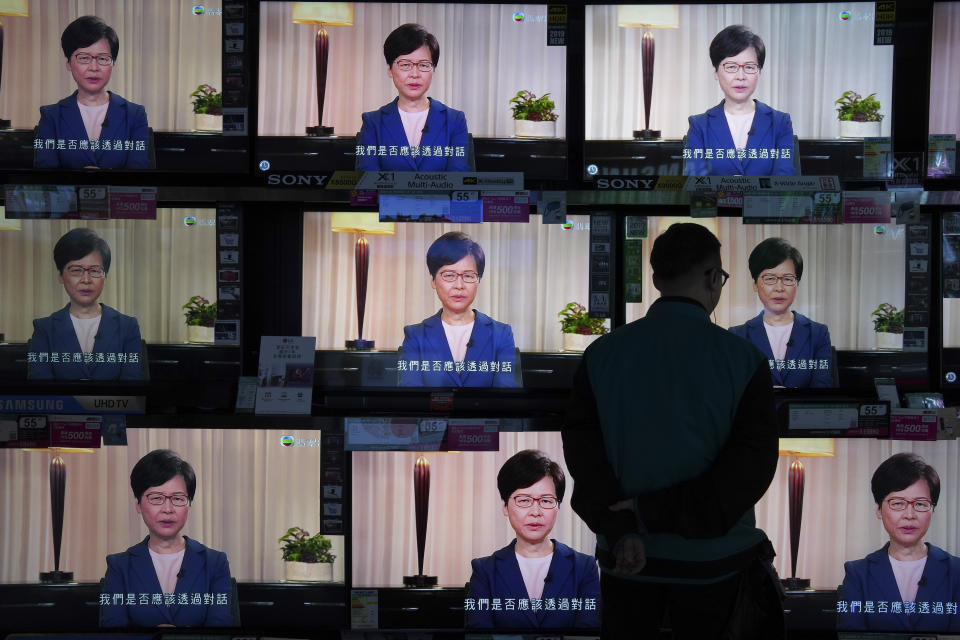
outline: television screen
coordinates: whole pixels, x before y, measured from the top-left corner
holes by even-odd
[[[960,47],[960,2],[936,2],[933,8],[933,21],[930,86],[929,125],[930,140],[929,144],[927,173],[928,177],[946,177],[960,174],[957,167],[957,139],[960,131],[958,99],[960,99],[960,80],[958,80],[957,53]]]
[[[587,6],[586,11],[586,67],[597,71],[586,74],[586,116],[585,179],[597,175],[740,175],[755,176],[834,175],[842,177],[886,176],[890,144],[865,145],[864,138],[891,136],[893,46],[883,45],[874,2],[846,3]],[[644,54],[652,64],[652,79],[644,73]],[[876,105],[880,116],[864,114]],[[875,122],[855,122],[863,117]]]
[[[322,386],[519,387],[526,384],[521,371],[522,360],[532,353],[559,353],[565,345],[559,314],[571,303],[580,303],[585,324],[588,300],[590,252],[590,216],[569,216],[565,224],[541,224],[540,216],[531,216],[528,222],[486,222],[479,224],[425,223],[378,223],[376,214],[306,212],[304,218],[303,335],[317,336],[317,349],[332,357],[356,355],[365,368],[353,384],[329,368],[320,377]],[[364,228],[362,251],[369,265],[364,289],[358,289],[357,244]],[[356,339],[371,341],[375,350],[368,353],[344,352],[345,347],[356,347]],[[362,333],[358,324],[357,291],[365,296]],[[374,226],[362,222],[369,216]]]
[[[216,211],[211,209],[160,209],[154,220],[114,220],[8,219],[0,236],[0,297],[8,302],[0,306],[2,376],[9,380],[146,380],[151,378],[150,353],[159,347],[185,344],[192,336],[186,321],[184,306],[196,295],[209,304],[218,301]],[[158,363],[152,373],[159,373],[164,364]]]
[[[792,388],[853,387],[872,388],[874,377],[896,377],[901,385],[923,384],[927,378],[926,352],[904,353],[903,333],[887,335],[876,331],[878,316],[904,310],[906,273],[908,269],[906,227],[895,223],[824,225],[745,224],[742,218],[714,218],[704,219],[648,217],[649,239],[643,241],[639,259],[646,269],[653,240],[675,222],[700,222],[719,237],[724,268],[730,275],[712,319],[756,344],[770,360],[774,386]],[[640,278],[643,301],[627,303],[627,321],[642,317],[658,296],[648,268]]]
[[[8,607],[0,626],[5,631],[84,631],[171,626],[265,628],[343,626],[344,619],[342,587],[347,570],[342,521],[349,510],[342,442],[330,447],[328,433],[311,430],[282,431],[159,427],[126,429],[122,446],[106,446],[109,435],[104,424],[104,447],[83,450],[37,451],[0,448],[0,490],[4,524],[0,529],[0,574],[5,585],[16,584],[22,593],[4,600]],[[51,517],[51,462],[58,454],[66,474],[66,495],[58,569],[72,573],[72,585],[45,585],[46,591],[36,589],[40,572],[52,572],[56,565]],[[285,602],[264,603],[273,598],[253,595],[255,589],[286,582],[301,603],[300,619],[286,619]],[[328,574],[308,587],[295,581],[311,581],[310,574],[289,574],[286,559],[300,563],[333,561]],[[323,589],[339,584],[342,591],[323,607],[305,611],[302,603],[324,600]],[[240,606],[238,590],[259,605]],[[42,603],[57,602],[53,609],[37,605]],[[322,531],[325,537],[303,543]],[[312,550],[312,559],[297,554]],[[337,522],[341,531],[330,534]]]
[[[355,3],[346,8],[328,3],[269,1],[260,3],[260,56],[257,166],[267,176],[349,170],[523,172],[528,179],[566,179],[566,47],[548,45],[547,5]],[[514,121],[514,112],[525,117]]]
[[[122,0],[86,5],[57,0],[31,0],[13,4],[13,17],[4,16],[3,77],[0,87],[0,139],[0,170],[73,169],[192,171],[248,171],[247,140],[229,107],[246,105],[247,91],[243,74],[244,53],[224,53],[222,3],[218,0],[202,5],[181,0],[150,3]],[[243,10],[231,28],[243,36]],[[224,57],[233,61],[234,71],[222,72]],[[224,127],[224,105],[228,113]]]

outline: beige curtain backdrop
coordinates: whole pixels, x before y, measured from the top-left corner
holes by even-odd
[[[47,316],[61,309],[69,302],[53,259],[53,248],[60,237],[71,229],[84,227],[92,229],[105,240],[111,249],[112,261],[99,301],[137,319],[142,337],[147,343],[165,344],[186,342],[187,332],[182,306],[192,295],[200,295],[214,302],[217,296],[215,209],[158,209],[156,220],[22,220],[21,230],[0,232],[0,301],[0,329],[8,342],[26,342],[33,334],[33,320]],[[184,223],[185,216],[194,216],[199,223],[189,228]]]
[[[334,127],[337,135],[353,135],[361,129],[361,114],[391,102],[398,94],[388,75],[382,42],[392,30],[404,23],[419,23],[438,38],[441,56],[428,95],[451,107],[465,112],[469,132],[478,137],[511,137],[514,131],[509,101],[519,90],[530,90],[538,96],[549,93],[558,106],[558,135],[565,135],[566,47],[547,47],[546,5],[414,4],[354,3],[354,26],[329,28],[330,52],[323,124]],[[292,24],[292,2],[264,2],[260,3],[259,134],[271,136],[303,136],[305,127],[317,124],[315,53],[316,26]],[[518,24],[511,17],[518,11],[525,13],[526,19]]]
[[[806,488],[797,575],[810,578],[815,587],[834,588],[843,581],[843,562],[860,558],[881,547],[889,539],[876,515],[869,483],[876,466],[895,452],[912,451],[924,457],[941,475],[942,495],[925,540],[955,554],[960,553],[960,500],[956,480],[960,467],[960,444],[953,442],[923,443],[837,439],[835,458],[806,459]],[[470,579],[470,559],[489,555],[516,537],[501,509],[502,505],[496,485],[498,468],[513,454],[525,448],[539,448],[565,468],[559,433],[501,433],[499,452],[425,454],[431,465],[431,495],[424,572],[438,577],[439,584],[458,586]],[[399,586],[403,576],[416,573],[417,561],[412,472],[417,453],[356,452],[353,459],[354,513],[353,568],[354,586]],[[790,576],[790,560],[787,475],[790,459],[781,457],[774,480],[756,507],[757,525],[766,532],[778,554],[775,563],[780,576]],[[568,476],[566,494],[551,537],[592,556],[596,538],[568,506],[573,482]]]
[[[66,60],[60,45],[61,34],[68,24],[80,16],[96,15],[117,31],[120,48],[108,90],[145,107],[149,124],[156,131],[191,131],[194,121],[190,94],[201,84],[209,84],[221,90],[221,18],[214,15],[195,16],[191,10],[197,3],[191,0],[29,0],[29,18],[2,17],[5,33],[2,83],[0,87],[0,114],[18,128],[32,129],[39,121],[39,106],[55,103],[76,91],[76,84],[65,64]],[[202,2],[208,11],[221,9],[221,0]]]
[[[688,116],[702,113],[719,103],[723,95],[717,84],[709,54],[710,41],[726,26],[743,23],[765,41],[766,59],[754,97],[772,108],[790,113],[795,134],[802,138],[832,138],[840,135],[834,102],[847,89],[865,96],[875,91],[883,109],[882,135],[889,137],[893,66],[893,46],[873,46],[874,3],[856,2],[847,4],[679,5],[679,29],[655,30],[656,58],[650,125],[667,138],[682,138],[689,129]],[[640,50],[642,29],[617,27],[617,5],[586,7],[586,139],[629,139],[633,130],[643,128],[643,88]],[[847,10],[853,15],[849,21],[840,21],[840,12]]]
[[[960,2],[936,2],[934,6],[931,69],[931,91],[929,112],[930,134],[960,134]]]
[[[523,351],[560,351],[562,339],[556,314],[568,301],[588,302],[589,216],[569,216],[575,228],[566,232],[558,225],[542,225],[538,216],[532,216],[530,224],[490,223],[479,225],[423,224],[397,224],[394,236],[369,236],[371,256],[364,334],[384,350],[396,349],[403,341],[403,326],[419,322],[441,308],[431,287],[424,257],[431,242],[449,230],[463,230],[482,245],[488,261],[473,307],[512,327],[517,347]],[[799,249],[806,264],[793,309],[829,326],[832,344],[839,349],[870,349],[877,346],[870,314],[882,301],[904,307],[904,226],[885,225],[883,234],[874,233],[874,225],[745,225],[740,218],[716,218],[723,262],[731,276],[714,315],[716,324],[727,327],[745,322],[762,311],[746,262],[754,246],[767,237],[782,236]],[[353,235],[330,231],[330,213],[306,213],[304,224],[304,260],[303,335],[317,335],[317,349],[342,349],[344,341],[357,336]],[[649,217],[650,238],[644,242],[644,303],[627,305],[627,321],[642,317],[659,294],[653,286],[648,255],[662,222],[659,217]]]
[[[183,534],[227,554],[232,576],[240,581],[275,582],[285,577],[278,538],[291,526],[301,526],[312,534],[318,532],[321,483],[318,447],[282,447],[279,440],[283,434],[301,438],[320,438],[320,431],[233,430],[235,429],[129,429],[128,446],[104,447],[91,454],[64,454],[67,471],[67,504],[65,513],[61,568],[75,573],[77,582],[98,581],[106,572],[105,555],[123,551],[142,540],[149,532],[137,512],[128,477],[135,463],[150,450],[165,448],[173,449],[192,465],[197,475],[197,490]],[[9,449],[0,450],[0,522],[0,582],[37,582],[39,572],[54,569],[48,465],[52,454]],[[332,536],[335,580],[344,580],[343,536]]]

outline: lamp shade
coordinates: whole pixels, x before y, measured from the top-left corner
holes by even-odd
[[[375,212],[336,212],[331,215],[331,231],[337,232],[364,233],[374,235],[391,235],[395,233],[395,222],[379,222],[379,214]]]
[[[779,456],[812,457],[834,457],[834,438],[779,438]]]
[[[679,8],[675,5],[619,5],[618,10],[618,26],[625,27],[657,29],[674,29],[679,28]]]
[[[353,4],[349,2],[295,2],[293,8],[293,16],[292,21],[297,24],[323,24],[327,26],[354,26]]]
[[[0,15],[6,16],[29,17],[28,4],[28,0],[0,0]]]

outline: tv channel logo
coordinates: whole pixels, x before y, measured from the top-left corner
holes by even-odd
[[[192,8],[193,15],[200,16],[204,15],[205,11],[205,7],[202,5],[197,5]]]
[[[515,12],[512,17],[514,22],[519,23],[523,22],[525,18],[525,14],[522,12]]]
[[[280,440],[282,447],[291,447],[294,445],[295,441],[294,437],[289,435],[283,435]]]
[[[196,225],[197,221],[197,220],[195,216],[186,216],[183,221],[185,226],[188,227],[192,227]]]

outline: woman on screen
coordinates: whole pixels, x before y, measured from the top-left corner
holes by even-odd
[[[102,591],[108,598],[101,598],[101,627],[123,627],[190,626],[195,627],[238,626],[230,603],[233,597],[230,571],[226,555],[182,535],[196,491],[196,475],[191,465],[171,450],[154,450],[140,459],[131,472],[130,483],[134,495],[136,512],[141,516],[150,533],[144,540],[123,552],[106,556],[107,568]],[[114,602],[114,594],[136,594],[137,603]],[[200,604],[194,601],[194,594],[200,594]],[[207,602],[203,601],[204,594],[211,596]],[[182,602],[183,595],[188,599],[188,605]]]
[[[468,156],[468,132],[464,113],[427,96],[439,59],[440,51],[437,39],[419,24],[403,24],[388,35],[383,47],[388,75],[392,80],[399,94],[398,98],[377,110],[365,113],[357,147],[356,168],[361,171],[389,170],[402,171],[469,171]]]
[[[757,245],[751,253],[748,262],[754,288],[763,307],[762,312],[744,324],[729,328],[731,332],[754,343],[771,360],[771,374],[773,385],[780,388],[833,387],[833,356],[828,327],[791,310],[803,272],[803,259],[799,251],[782,238],[768,238]]]
[[[441,311],[417,324],[404,327],[404,338],[401,351],[401,386],[461,387],[518,387],[519,372],[515,346],[511,327],[471,308],[484,273],[485,255],[480,245],[462,232],[449,232],[434,241],[428,249],[426,259],[431,286],[436,292],[442,307]]]
[[[149,168],[148,149],[148,124],[144,108],[106,90],[118,57],[119,41],[116,31],[96,16],[83,16],[70,23],[62,34],[61,43],[68,70],[76,83],[77,91],[55,104],[41,107],[35,143],[35,165],[40,168],[81,168],[142,169]]]
[[[137,320],[99,302],[111,264],[110,246],[92,230],[78,227],[63,235],[54,247],[54,261],[59,272],[58,278],[70,301],[65,307],[47,317],[33,320],[34,329],[28,352],[29,374],[30,379],[83,380],[143,380],[146,364],[143,360],[141,337]]]
[[[565,476],[560,466],[540,451],[524,450],[511,457],[501,468],[496,479],[503,505],[502,509],[517,537],[508,545],[489,556],[472,560],[472,570],[468,598],[494,600],[553,600],[556,609],[525,607],[512,610],[468,610],[468,626],[478,628],[516,628],[599,627],[600,584],[597,564],[593,557],[576,551],[549,537],[559,512],[565,489]],[[578,610],[564,608],[563,602],[580,599],[585,605]]]
[[[685,175],[749,175],[762,176],[795,174],[794,136],[790,116],[752,98],[756,89],[765,58],[765,48],[762,39],[742,25],[733,25],[725,28],[713,39],[709,51],[718,84],[725,97],[720,104],[699,115],[691,116],[683,151]]]
[[[940,495],[940,480],[937,472],[918,455],[910,453],[899,453],[890,457],[877,468],[871,480],[871,488],[877,507],[877,516],[889,536],[889,543],[862,559],[844,563],[845,575],[838,601],[848,604],[844,613],[841,606],[840,625],[842,629],[896,632],[960,632],[960,616],[946,608],[960,601],[960,559],[923,540],[931,522]],[[850,602],[859,602],[856,612],[850,609]],[[867,601],[872,604],[871,611],[864,610]]]

